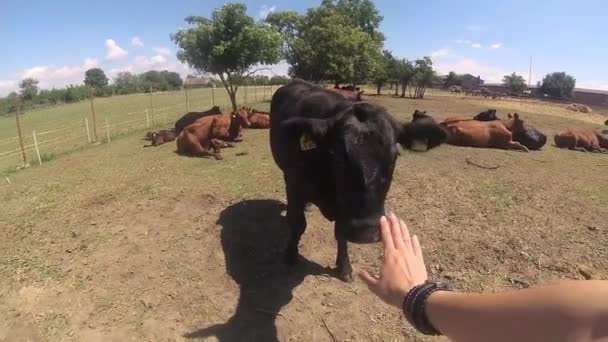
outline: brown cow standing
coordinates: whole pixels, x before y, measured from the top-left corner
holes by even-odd
[[[608,137],[592,129],[572,128],[568,128],[554,136],[554,140],[557,147],[566,148],[583,152],[591,151],[592,152],[601,152],[606,153],[608,148]]]
[[[199,157],[205,157],[212,156],[217,160],[223,159],[220,155],[220,148],[230,146],[226,141],[232,141],[236,142],[241,141],[241,128],[249,126],[246,111],[240,111],[229,115],[225,114],[204,117],[197,120],[183,130],[177,138],[177,153],[185,155],[191,155]],[[213,152],[208,151],[212,148]]]

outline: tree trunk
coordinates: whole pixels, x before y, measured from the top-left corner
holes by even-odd
[[[382,85],[378,84],[377,87],[377,95],[380,95],[381,93],[381,91]]]
[[[393,95],[398,96],[399,84],[397,83],[395,83],[395,94]]]
[[[339,88],[339,81],[336,80],[334,84],[334,88],[337,89]]]
[[[223,73],[219,73],[218,75],[228,94],[231,102],[233,112],[236,112],[238,107],[237,104],[236,100],[236,96],[238,88],[238,85],[236,88],[232,83],[232,79],[230,73],[227,73],[227,78],[224,77]]]
[[[237,108],[236,93],[237,91],[236,88],[233,92],[229,92],[229,95],[232,107],[233,112],[237,112],[238,106]]]
[[[405,96],[406,91],[407,89],[407,85],[406,83],[402,83],[401,86],[401,97],[404,98]]]

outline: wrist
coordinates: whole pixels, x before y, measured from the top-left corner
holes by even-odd
[[[402,304],[403,313],[410,324],[421,333],[427,335],[439,335],[442,333],[434,327],[428,316],[427,304],[428,304],[431,297],[438,298],[436,294],[452,291],[445,283],[427,281],[412,288],[405,297]]]

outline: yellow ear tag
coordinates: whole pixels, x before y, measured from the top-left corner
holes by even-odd
[[[317,148],[316,142],[313,139],[308,133],[303,133],[300,138],[300,143],[301,149],[302,151],[306,151],[311,150]]]
[[[411,150],[419,152],[424,152],[428,150],[428,140],[426,137],[425,139],[419,140],[415,140],[413,141],[411,146]]]

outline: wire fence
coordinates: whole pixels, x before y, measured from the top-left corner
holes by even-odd
[[[41,164],[58,156],[93,144],[110,143],[113,138],[141,131],[173,127],[176,120],[188,111],[204,111],[216,105],[224,112],[232,111],[231,103],[225,88],[199,88],[175,91],[117,96],[102,98],[94,98],[84,101],[52,107],[47,106],[31,109],[21,115],[0,118],[0,172],[17,168],[24,165]],[[237,93],[237,102],[239,106],[264,106],[263,102],[269,102],[277,86],[241,86]]]

